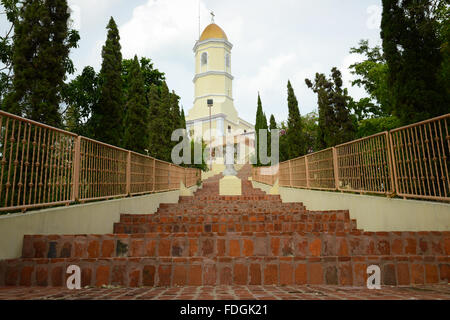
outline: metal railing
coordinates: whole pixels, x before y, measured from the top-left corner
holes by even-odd
[[[0,211],[8,211],[51,206],[55,205],[123,197],[165,191],[180,189],[180,180],[187,188],[195,185],[200,178],[200,170],[182,167],[74,134],[11,114],[0,110]]]
[[[353,141],[301,157],[280,163],[278,173],[269,176],[262,168],[253,168],[253,180],[261,183],[272,184],[278,179],[280,186],[299,188],[361,193],[382,194],[389,196],[397,195],[402,197],[443,201],[450,201],[450,182],[449,178],[450,156],[450,113],[439,117]]]

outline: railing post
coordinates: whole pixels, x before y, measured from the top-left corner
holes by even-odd
[[[153,158],[153,170],[152,175],[153,187],[152,192],[155,192],[156,182],[155,172],[156,166],[156,160],[157,159]]]
[[[309,175],[309,170],[308,157],[306,154],[305,159],[305,168],[306,182],[306,186],[309,190],[310,186]]]
[[[337,191],[339,188],[339,180],[338,163],[337,150],[334,146],[332,149],[333,155],[333,165],[334,169],[335,187]]]
[[[129,195],[130,195],[131,191],[131,151],[128,151],[127,158],[126,178],[126,194]]]
[[[74,152],[73,179],[73,181],[72,200],[77,201],[79,200],[79,184],[80,174],[81,152],[81,136],[77,136],[75,140]]]
[[[288,161],[289,169],[289,185],[291,188],[293,184],[292,183],[292,171],[291,164],[291,160]]]
[[[387,133],[386,131],[386,136],[387,142],[386,140],[387,150],[387,156],[389,165],[390,179],[392,191],[394,193],[399,194],[398,180],[397,176],[397,172],[395,162],[395,154],[392,136],[390,131],[388,131]]]

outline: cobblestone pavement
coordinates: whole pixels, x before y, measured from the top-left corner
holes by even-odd
[[[312,286],[285,286],[281,287],[271,286],[217,286],[157,288],[120,288],[116,287],[98,288],[87,288],[73,291],[66,289],[46,287],[0,287],[0,300],[108,300],[430,300],[450,300],[450,285],[440,285],[405,287],[384,287],[380,290],[369,290],[365,288],[329,286]]]

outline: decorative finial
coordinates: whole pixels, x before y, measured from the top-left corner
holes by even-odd
[[[215,15],[213,11],[211,11],[210,15],[211,13],[211,23],[215,23],[214,20]]]

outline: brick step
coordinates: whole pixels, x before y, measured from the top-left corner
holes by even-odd
[[[194,203],[163,203],[159,205],[159,210],[171,210],[176,209],[180,210],[189,209],[195,210],[200,209],[217,210],[221,209],[224,211],[232,211],[236,210],[240,211],[249,210],[261,210],[265,211],[276,210],[298,210],[305,211],[306,207],[302,203],[296,204],[270,203],[263,201],[254,203],[250,202],[238,202],[216,203],[206,203],[202,202]],[[330,212],[336,212],[335,210]]]
[[[321,256],[389,256],[402,255],[413,256],[450,255],[449,236],[435,233],[408,233],[376,234],[368,232],[334,233],[268,232],[230,232],[228,233],[155,233],[128,235],[124,234],[92,235],[37,235],[24,237],[22,258],[89,258],[112,257],[182,256],[186,257],[193,256],[215,257],[220,256],[294,256],[298,257]]]
[[[348,232],[357,230],[356,220],[350,222],[313,222],[309,223],[299,222],[229,222],[225,223],[219,222],[191,223],[193,222],[173,222],[169,223],[149,222],[144,224],[140,223],[114,223],[114,233],[124,233],[135,234],[153,232],[219,232],[223,233],[228,232],[313,232]]]
[[[276,201],[280,202],[281,200],[280,196],[268,195],[252,195],[230,196],[221,196],[216,194],[207,195],[203,196],[204,195],[196,195],[193,197],[186,197],[180,200],[180,202],[187,202],[187,203],[195,201],[209,201],[211,202],[216,201],[220,201],[224,202],[229,201],[256,201],[263,200]]]
[[[122,214],[120,217],[120,222],[136,224],[143,224],[151,222],[157,223],[182,222],[200,223],[207,222],[290,222],[351,222],[351,220],[348,212],[343,211],[339,211],[332,213],[309,212],[305,213],[293,212],[286,213],[282,212],[264,213],[260,212],[254,213],[205,213],[202,211],[196,214],[188,213],[178,213],[174,212],[166,213],[160,213],[148,215],[142,215]]]
[[[249,258],[233,257],[219,257],[212,259],[199,257],[191,258],[115,258],[93,259],[19,259],[0,262],[0,286],[49,286],[60,287],[65,286],[68,276],[66,270],[71,265],[78,265],[81,270],[81,287],[110,285],[128,287],[163,287],[188,285],[192,286],[239,285],[288,285],[295,284],[355,286],[365,286],[367,279],[367,266],[378,265],[381,270],[381,285],[403,285],[449,283],[450,274],[450,258],[446,256],[424,257],[417,256],[407,257],[403,256],[387,257],[356,257],[320,257],[314,258],[272,257],[253,257]]]

